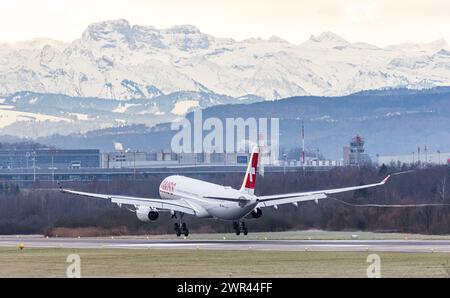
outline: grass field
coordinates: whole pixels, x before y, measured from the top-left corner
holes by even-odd
[[[190,240],[222,240],[224,237],[228,240],[263,240],[267,239],[274,240],[351,240],[354,235],[357,235],[358,239],[363,240],[435,240],[450,240],[450,235],[429,235],[415,234],[393,233],[382,233],[353,231],[334,231],[312,230],[305,230],[303,231],[271,232],[250,232],[245,238],[243,235],[237,236],[231,233],[206,233],[202,234],[192,233],[188,236]],[[149,235],[148,239],[177,239],[176,235],[170,234],[168,235]],[[121,236],[125,238],[145,237],[147,236]]]
[[[81,259],[81,277],[240,277],[366,277],[368,253],[360,252],[278,252],[250,251],[162,250],[157,249],[139,250],[105,249],[70,249],[56,248],[50,249],[26,248],[22,251],[16,248],[0,248],[0,277],[65,277],[66,268],[70,265],[66,261],[68,254],[78,254]],[[450,277],[450,254],[430,253],[379,253],[381,260],[381,277]]]
[[[335,231],[313,230],[304,230],[300,231],[272,232],[256,232],[250,231],[249,235],[245,236],[245,239],[252,240],[262,240],[266,239],[277,240],[350,240],[356,234],[360,240],[402,240],[406,239],[413,240],[450,240],[450,235],[431,235],[417,234],[395,233],[370,232],[356,231]],[[55,228],[51,237],[66,237],[70,238],[85,237],[111,237],[109,236],[128,238],[135,238],[137,237],[153,239],[177,239],[174,233],[157,235],[147,235],[141,234],[133,236],[122,232],[124,231],[116,231],[102,230],[100,233],[97,227],[88,227],[86,228],[76,228],[72,229],[66,228]],[[221,240],[224,238],[231,240],[242,240],[243,236],[237,236],[233,233],[197,233],[193,232],[189,235],[189,239],[196,240]]]

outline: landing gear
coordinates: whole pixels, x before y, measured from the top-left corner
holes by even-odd
[[[182,223],[182,227],[181,228],[184,235],[186,238],[189,234],[189,231],[187,227],[186,223]]]
[[[241,225],[241,230],[242,230],[244,235],[247,235],[248,234],[248,230],[245,224],[245,222],[242,222]]]
[[[179,222],[174,224],[174,229],[176,233],[177,237],[179,237],[183,234],[186,238],[189,234],[189,230],[186,224],[187,223],[182,222],[183,216],[185,214],[177,212],[173,212],[171,217],[173,218],[171,219],[178,219]]]
[[[175,223],[174,226],[174,227],[177,237],[180,237],[183,233],[186,238],[189,234],[189,230],[185,222],[180,225],[179,223]]]
[[[235,221],[234,223],[233,221],[233,228],[235,231],[236,235],[238,235],[239,236],[241,232],[245,235],[249,234],[248,233],[248,230],[244,221],[243,221],[239,223],[239,221]]]
[[[240,233],[240,227],[238,222],[233,222],[233,228],[235,231],[236,235],[238,235],[239,237]]]
[[[178,238],[179,237],[181,236],[181,229],[179,224],[177,223],[174,224],[174,229]]]

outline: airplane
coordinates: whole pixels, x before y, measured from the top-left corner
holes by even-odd
[[[129,196],[91,193],[65,189],[60,185],[60,192],[69,194],[93,198],[107,199],[119,206],[126,205],[134,206],[134,211],[138,219],[144,222],[156,221],[159,217],[159,211],[171,211],[171,217],[179,221],[173,225],[178,237],[184,234],[187,238],[189,230],[183,219],[184,214],[195,216],[199,218],[212,218],[233,221],[233,228],[237,236],[242,233],[247,236],[248,230],[244,218],[261,218],[263,208],[271,207],[278,209],[278,205],[290,204],[298,207],[298,202],[325,200],[327,195],[375,187],[383,185],[387,182],[391,174],[378,183],[333,189],[261,196],[256,196],[254,192],[256,184],[259,148],[255,147],[252,151],[241,188],[237,189],[179,175],[173,175],[164,179],[159,186],[159,198],[148,198]]]

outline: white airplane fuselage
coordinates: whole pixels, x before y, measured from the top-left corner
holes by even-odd
[[[258,202],[256,196],[232,188],[228,186],[223,186],[183,176],[176,175],[165,178],[161,183],[159,188],[159,192],[161,199],[172,200],[184,199],[191,207],[197,211],[197,216],[203,218],[216,218],[226,220],[238,220],[243,218],[256,208]],[[219,198],[225,198],[229,200],[222,200]],[[230,201],[230,199],[236,199],[236,201]],[[246,199],[248,202],[243,203]]]

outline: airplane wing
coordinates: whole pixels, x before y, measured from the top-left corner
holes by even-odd
[[[284,204],[323,199],[327,198],[327,195],[332,194],[363,189],[370,188],[378,186],[383,185],[387,182],[391,175],[388,176],[378,183],[357,186],[341,188],[324,190],[315,191],[307,192],[293,193],[277,195],[262,196],[258,197],[259,200],[258,207],[263,207],[276,206]]]
[[[83,192],[60,188],[61,192],[75,195],[93,198],[109,199],[112,203],[139,206],[145,206],[161,210],[167,210],[181,212],[186,214],[195,215],[197,211],[184,200],[180,199],[174,200],[164,200],[153,198],[144,198],[128,196],[99,194]]]

